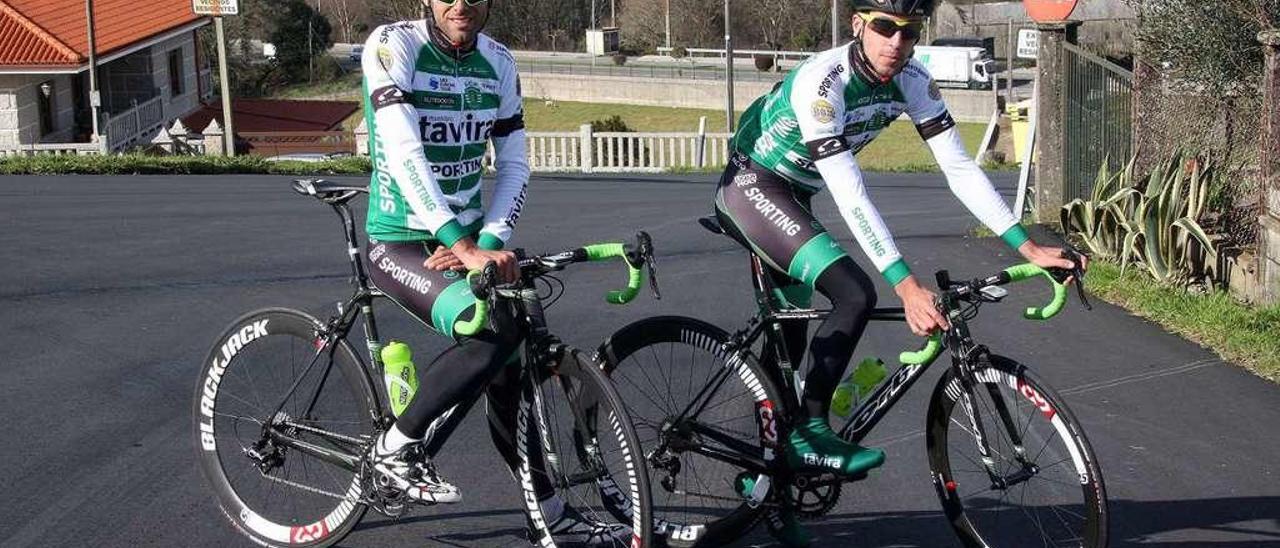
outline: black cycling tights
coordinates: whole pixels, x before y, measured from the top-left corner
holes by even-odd
[[[816,289],[831,301],[831,313],[817,328],[809,345],[811,365],[805,380],[802,405],[803,418],[827,417],[832,395],[841,378],[866,327],[872,309],[876,306],[877,296],[873,280],[846,255],[830,265],[816,280]],[[807,321],[783,322],[783,335],[793,364],[799,364],[803,355]]]

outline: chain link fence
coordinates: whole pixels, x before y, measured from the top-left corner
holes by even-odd
[[[1140,174],[1148,167],[1181,151],[1194,152],[1207,156],[1218,168],[1223,185],[1211,195],[1211,209],[1222,212],[1215,218],[1202,220],[1208,230],[1225,236],[1220,245],[1224,249],[1252,247],[1258,241],[1259,189],[1260,180],[1258,160],[1262,117],[1262,91],[1255,89],[1238,89],[1230,93],[1208,94],[1164,75],[1161,68],[1140,61],[1135,67],[1134,100],[1134,142]]]

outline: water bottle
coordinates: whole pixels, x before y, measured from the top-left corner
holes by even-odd
[[[838,385],[832,396],[831,409],[837,416],[847,418],[863,399],[867,397],[887,375],[885,364],[879,358],[871,357],[861,361],[845,380]]]
[[[392,341],[381,350],[380,354],[383,362],[384,374],[384,380],[392,412],[397,418],[402,414],[418,389],[419,383],[414,366],[411,361],[411,352],[408,346],[402,342]]]

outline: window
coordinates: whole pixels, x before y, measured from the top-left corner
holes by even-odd
[[[42,137],[54,132],[54,115],[53,102],[56,91],[54,87],[54,82],[51,80],[43,82],[36,87],[40,134]]]
[[[183,85],[184,81],[183,64],[183,53],[181,47],[170,51],[168,55],[168,65],[170,89],[170,96],[172,97],[180,95],[184,93]]]

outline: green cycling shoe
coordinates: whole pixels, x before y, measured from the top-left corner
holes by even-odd
[[[881,449],[866,448],[846,441],[838,437],[824,418],[810,418],[797,425],[789,435],[789,444],[785,452],[787,462],[793,470],[818,471],[828,471],[847,477],[857,477],[865,475],[868,471],[882,465],[885,460],[885,454]]]

